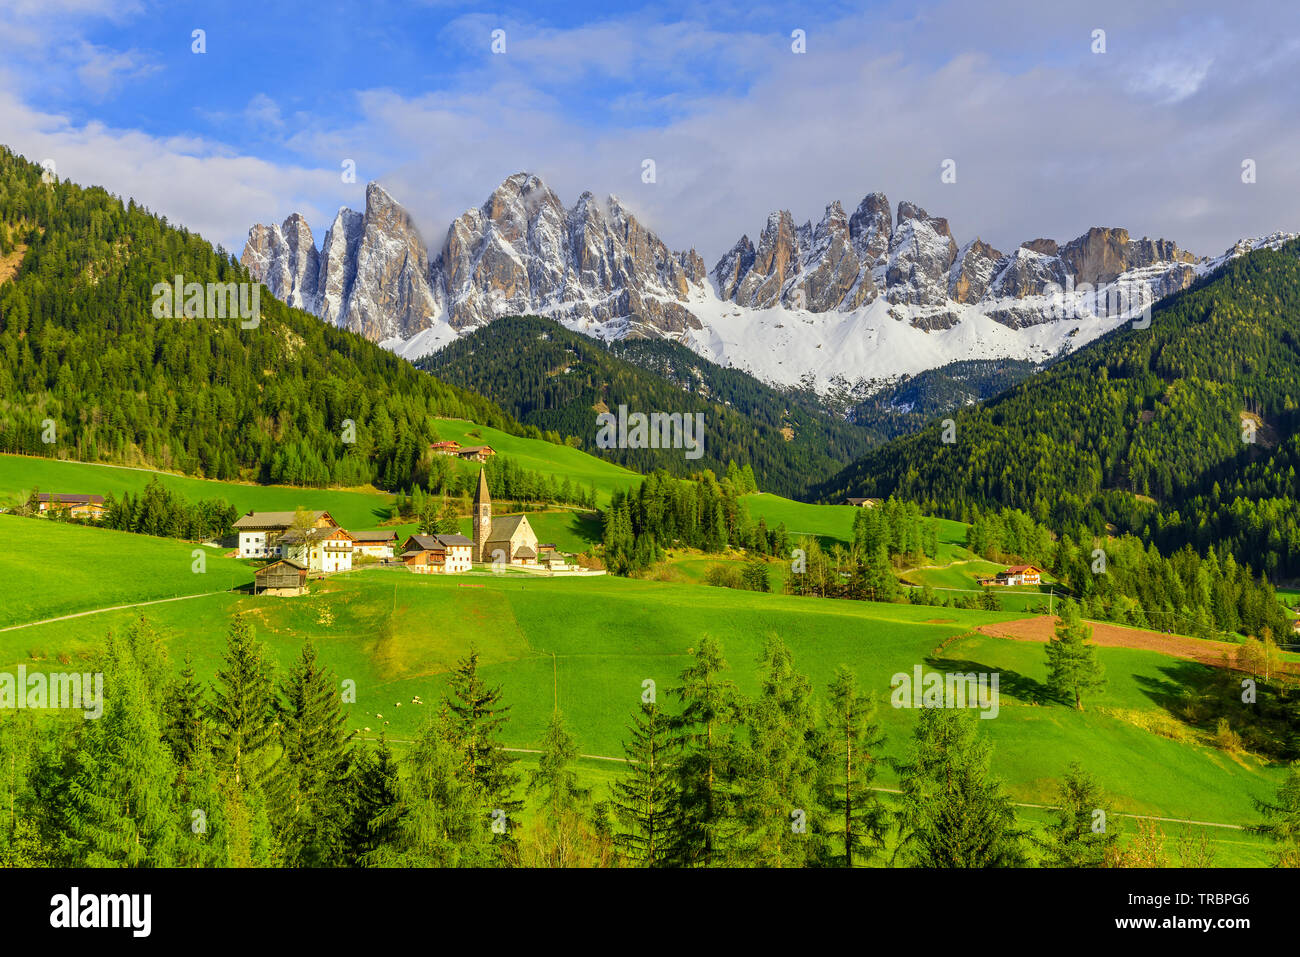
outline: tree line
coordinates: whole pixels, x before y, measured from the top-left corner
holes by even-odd
[[[745,548],[759,555],[783,555],[789,545],[784,523],[771,530],[763,517],[751,522],[743,496],[756,489],[752,473],[730,464],[730,476],[719,480],[710,469],[682,481],[661,470],[650,474],[634,490],[616,491],[602,516],[604,557],[607,568],[615,574],[625,575],[643,571],[660,562],[666,548],[676,546],[719,552],[730,546]]]
[[[109,637],[100,661],[109,693],[100,719],[38,726],[29,711],[0,721],[0,785],[8,814],[0,816],[0,861],[9,866],[84,866],[495,867],[499,866],[762,867],[846,867],[880,864],[922,867],[1149,866],[1158,850],[1147,831],[1123,848],[1121,817],[1093,779],[1075,764],[1065,771],[1059,801],[1041,835],[1023,827],[1003,786],[991,771],[991,748],[969,708],[924,707],[902,758],[886,760],[875,701],[843,666],[819,695],[780,638],[769,637],[758,661],[759,689],[752,697],[739,693],[719,643],[702,636],[662,705],[652,683],[646,683],[624,740],[626,762],[605,799],[597,800],[576,774],[577,746],[558,710],[547,724],[536,768],[525,775],[504,743],[511,708],[483,676],[473,649],[452,670],[445,694],[400,759],[384,740],[360,742],[346,728],[346,684],[323,665],[309,640],[282,676],[247,620],[237,614],[231,622],[222,663],[210,685],[197,680],[191,660],[172,678],[157,632],[144,620]],[[1283,863],[1300,858],[1300,764],[1263,812],[1258,830],[1275,840]],[[1066,702],[1099,681],[1083,635],[1066,628],[1056,641],[1073,649],[1048,649],[1050,682]],[[885,766],[897,772],[901,794],[887,804],[873,782]]]

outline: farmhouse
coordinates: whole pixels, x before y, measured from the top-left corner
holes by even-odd
[[[877,504],[877,500],[869,498],[857,498],[852,497],[845,499],[844,504],[856,507],[860,507],[869,508],[873,507]]]
[[[352,570],[353,538],[348,532],[336,526],[324,526],[307,530],[289,529],[280,536],[277,543],[279,554],[304,566],[311,572],[329,573]]]
[[[482,446],[467,446],[462,448],[455,454],[461,459],[481,462],[485,462],[487,458],[496,455],[495,451],[489,446],[484,445]]]
[[[392,530],[378,530],[374,531],[358,531],[350,532],[353,542],[353,550],[354,556],[359,555],[385,560],[394,558],[397,544],[397,533]]]
[[[1026,585],[1036,585],[1041,583],[1042,570],[1033,565],[1015,565],[997,573],[993,579],[981,579],[980,585],[1001,585],[1005,586]]]
[[[232,526],[239,535],[239,558],[265,558],[278,556],[277,542],[280,537],[294,525],[296,512],[286,511],[250,512],[236,520]],[[329,513],[324,511],[309,512],[314,528],[338,527]]]
[[[481,470],[479,486],[475,496],[473,553],[474,561],[481,563],[500,563],[524,566],[536,566],[538,562],[538,540],[525,515],[510,515],[493,520],[491,500],[486,481],[485,471]]]
[[[282,559],[257,569],[254,574],[253,595],[266,594],[276,596],[295,596],[307,593],[307,568],[290,559]]]
[[[473,543],[468,537],[457,534],[439,534],[435,535],[411,535],[403,544],[400,557],[406,567],[412,572],[424,574],[434,573],[451,574],[471,570]]]
[[[435,454],[456,456],[461,451],[461,447],[459,443],[453,440],[435,442],[430,444],[430,450]]]
[[[39,513],[67,512],[71,518],[101,520],[106,511],[103,495],[90,494],[40,493],[37,497]]]

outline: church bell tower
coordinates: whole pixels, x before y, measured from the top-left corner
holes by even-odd
[[[479,485],[475,495],[473,518],[474,523],[473,530],[474,543],[473,556],[474,562],[481,563],[486,561],[484,554],[490,537],[492,520],[491,500],[486,480],[486,469],[481,469]]]

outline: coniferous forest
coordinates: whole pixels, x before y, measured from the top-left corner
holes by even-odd
[[[0,393],[8,400],[0,409],[0,451],[147,466],[221,480],[240,478],[307,486],[375,484],[391,490],[425,480],[422,463],[431,435],[430,416],[463,417],[509,431],[522,431],[512,418],[484,399],[436,380],[378,346],[283,305],[263,290],[257,328],[241,328],[241,317],[155,319],[153,288],[180,275],[188,282],[248,283],[249,275],[224,250],[100,189],[42,180],[42,168],[0,147],[0,221],[8,225],[9,242],[27,247],[16,277],[0,286]]]

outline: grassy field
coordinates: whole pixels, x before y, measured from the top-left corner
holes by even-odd
[[[162,634],[174,663],[190,653],[201,675],[210,679],[220,660],[231,614],[244,611],[282,669],[289,666],[305,638],[311,637],[340,679],[354,679],[358,693],[349,725],[365,738],[384,733],[400,748],[440,699],[448,671],[472,644],[479,647],[487,680],[501,684],[511,710],[506,742],[517,749],[536,748],[553,707],[561,709],[583,755],[619,758],[625,731],[647,678],[666,696],[702,634],[721,641],[741,691],[757,692],[757,662],[766,635],[777,634],[792,648],[798,666],[823,693],[838,664],[848,664],[880,699],[886,758],[903,755],[916,713],[888,706],[891,676],[919,664],[937,671],[997,671],[1001,677],[1001,707],[997,719],[979,722],[995,746],[995,768],[1017,802],[1052,804],[1056,783],[1071,760],[1081,760],[1127,812],[1241,825],[1256,820],[1251,798],[1270,794],[1282,772],[1248,755],[1228,755],[1195,738],[1179,742],[1147,730],[1131,715],[1167,712],[1172,691],[1203,678],[1206,668],[1151,651],[1100,648],[1110,684],[1082,713],[1046,699],[1043,646],[977,634],[976,625],[1013,618],[1015,614],[766,595],[697,585],[611,578],[541,579],[478,573],[447,578],[372,567],[318,583],[305,598],[281,599],[223,593],[142,609]],[[9,623],[151,597],[189,583],[189,546],[103,530],[9,517],[7,527],[40,562],[10,560],[0,571],[21,577],[18,591],[8,590],[0,612]],[[101,644],[107,629],[125,627],[142,612],[132,608],[0,632],[0,667],[86,657]],[[1219,863],[1260,863],[1264,850],[1241,832],[1211,829],[1223,848]],[[617,763],[586,760],[583,773],[602,788]],[[87,565],[86,555],[115,555],[113,562]],[[225,566],[209,557],[209,581],[225,587],[212,569]],[[896,776],[886,767],[877,783],[895,787]]]
[[[574,448],[511,435],[489,427],[476,425],[466,420],[438,419],[433,422],[442,440],[455,440],[463,445],[489,445],[499,454],[507,457],[522,467],[561,479],[568,477],[570,481],[584,488],[594,485],[597,491],[597,505],[607,504],[613,491],[625,490],[640,484],[642,475]]]
[[[0,627],[119,604],[197,594],[245,585],[253,579],[251,565],[222,557],[222,552],[171,539],[136,535],[42,519],[0,516],[0,527],[6,546],[0,553],[0,581],[4,581],[4,596],[0,604]],[[201,573],[194,571],[196,550],[202,553],[206,570]],[[75,619],[71,627],[84,628],[83,619]]]
[[[326,510],[345,528],[369,529],[377,527],[387,514],[386,507],[394,497],[373,489],[355,490],[311,489],[297,487],[224,482],[194,478],[147,470],[15,455],[0,455],[0,501],[9,505],[19,504],[16,497],[37,488],[45,492],[100,494],[140,493],[153,478],[191,502],[207,499],[223,498],[241,513],[251,510],[293,510],[298,507]]]

